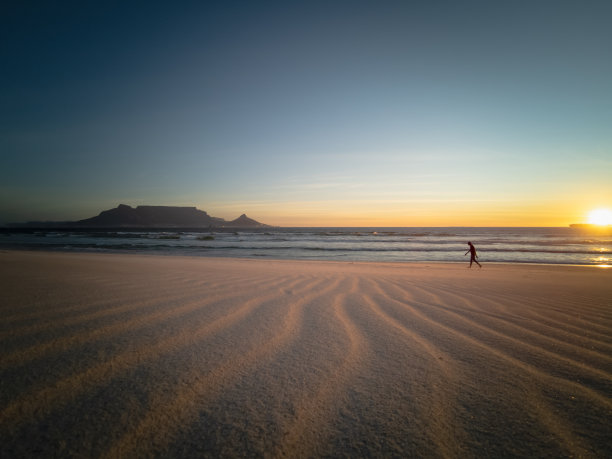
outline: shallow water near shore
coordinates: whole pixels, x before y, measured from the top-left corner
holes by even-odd
[[[140,230],[130,229],[86,230],[4,230],[0,235],[0,247],[36,250],[48,250],[121,253],[128,252],[152,254],[252,258],[392,262],[466,262],[467,241],[472,241],[477,248],[480,262],[560,264],[585,265],[612,265],[612,230],[589,231],[573,228],[468,228],[464,227],[430,228],[407,227],[403,228],[271,228],[238,230],[234,229],[192,229]]]

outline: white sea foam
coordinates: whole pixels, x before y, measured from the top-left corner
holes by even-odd
[[[123,230],[63,232],[52,231],[44,232],[11,232],[0,241],[1,246],[12,248],[88,251],[128,252],[250,258],[336,260],[389,262],[466,262],[467,241],[471,241],[476,245],[481,262],[562,264],[609,264],[612,260],[612,233],[589,234],[572,228],[266,228],[254,230],[219,230],[127,231]]]

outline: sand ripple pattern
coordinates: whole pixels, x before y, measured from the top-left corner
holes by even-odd
[[[0,252],[2,292],[0,299],[0,413],[1,457],[352,457],[612,457],[612,270],[581,267],[488,266],[481,270],[468,270],[462,265],[420,265],[208,259],[130,255],[91,255]]]

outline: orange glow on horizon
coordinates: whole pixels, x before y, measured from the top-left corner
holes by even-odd
[[[566,227],[581,220],[578,212],[574,212],[575,217],[568,216],[560,211],[556,212],[550,209],[527,208],[523,209],[478,209],[459,206],[459,210],[442,206],[431,208],[408,207],[395,210],[382,208],[365,210],[346,208],[330,209],[303,209],[299,211],[284,209],[264,209],[254,212],[258,221],[275,226],[292,227],[471,227]]]
[[[538,227],[567,227],[571,224],[585,222],[585,197],[569,199],[520,200],[513,202],[508,201],[462,200],[453,201],[433,200],[428,201],[376,200],[367,200],[355,201],[345,200],[273,202],[256,201],[248,202],[216,203],[209,213],[231,220],[238,214],[246,212],[248,216],[266,224],[283,227]]]

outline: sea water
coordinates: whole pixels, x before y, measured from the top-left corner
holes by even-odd
[[[96,252],[129,252],[152,254],[279,259],[393,262],[469,262],[467,241],[471,241],[476,246],[480,263],[528,263],[594,265],[612,265],[612,230],[588,231],[575,228],[456,228],[426,228],[408,227],[404,228],[302,228],[216,229],[128,230],[124,229],[102,230],[27,230],[3,229],[0,233],[0,248],[10,248]]]

